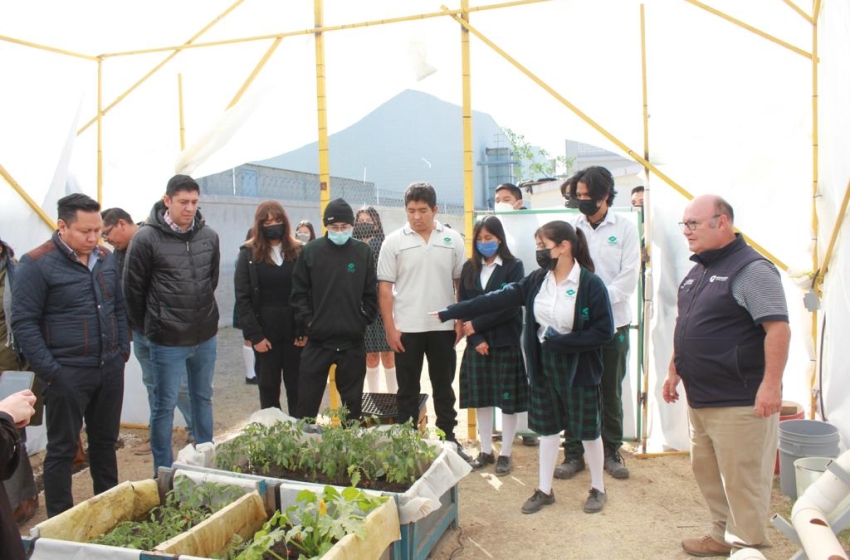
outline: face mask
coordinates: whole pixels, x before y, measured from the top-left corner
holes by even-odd
[[[539,266],[543,269],[550,270],[554,269],[557,263],[558,258],[552,258],[551,253],[551,249],[536,249],[536,259]]]
[[[296,239],[297,239],[303,243],[307,244],[310,240],[310,236],[309,232],[296,232],[295,235]]]
[[[344,245],[352,236],[353,228],[346,229],[348,230],[338,232],[329,230],[327,233],[328,239],[338,246]]]
[[[261,230],[264,237],[271,240],[278,240],[282,238],[284,234],[284,224],[277,224],[275,225],[262,226]]]
[[[491,241],[489,242],[476,242],[476,248],[485,258],[489,258],[494,255],[498,251],[499,243],[498,241]]]
[[[505,202],[499,202],[494,204],[494,209],[496,212],[500,212],[513,211],[514,209],[513,205],[510,204]]]
[[[581,213],[587,216],[591,216],[595,214],[599,211],[599,208],[596,201],[590,200],[578,200],[578,208]]]

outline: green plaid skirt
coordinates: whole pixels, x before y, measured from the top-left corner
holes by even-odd
[[[540,435],[555,435],[566,429],[580,440],[588,441],[597,439],[601,434],[601,418],[602,396],[600,385],[577,387],[566,386],[565,380],[566,356],[541,349],[541,371],[531,388],[531,404],[529,412],[529,427]]]
[[[480,355],[472,346],[467,346],[461,365],[459,382],[460,392],[460,408],[470,408],[499,407],[505,414],[512,414],[529,410],[529,388],[522,355],[520,347],[510,347],[490,348],[488,356]]]

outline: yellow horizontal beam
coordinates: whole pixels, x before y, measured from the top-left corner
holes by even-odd
[[[52,231],[58,228],[55,223],[44,211],[26,192],[20,185],[8,172],[0,163],[0,174],[18,194],[39,216],[42,220]]]
[[[0,40],[16,44],[23,46],[51,52],[92,61],[97,61],[99,57],[79,53],[50,46],[36,43],[2,35],[0,35]]]
[[[375,20],[332,26],[325,26],[293,31],[214,41],[158,47],[146,49],[108,53],[101,55],[105,58],[162,52],[227,45],[276,39],[299,36],[369,27],[409,21],[415,21],[464,13],[462,9],[448,10],[435,12]],[[514,0],[514,1],[468,8],[468,12],[484,11],[554,1],[552,0]]]
[[[461,17],[453,15],[454,19],[471,33],[533,81],[563,104],[570,110],[603,136],[617,146],[634,160],[650,170],[675,190],[689,200],[695,198],[692,194],[664,173],[642,156],[612,134],[564,97],[553,88],[524,66]],[[744,234],[744,236],[748,243],[779,267],[787,271],[787,265]],[[448,14],[448,9],[444,7]]]
[[[812,54],[791,44],[739,20],[705,4],[696,0],[684,0],[687,2],[751,32],[807,58],[812,59]]]

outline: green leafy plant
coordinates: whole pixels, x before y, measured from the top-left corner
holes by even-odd
[[[215,512],[242,496],[245,492],[238,487],[210,483],[198,486],[194,485],[189,479],[181,478],[175,482],[175,488],[166,495],[165,503],[152,509],[142,520],[121,522],[111,531],[91,541],[92,543],[147,551],[200,523]]]
[[[365,539],[365,517],[389,498],[385,497],[372,497],[352,486],[341,491],[327,485],[320,496],[309,490],[299,492],[295,504],[275,514],[238,553],[229,555],[234,560],[259,560],[268,555],[279,560],[286,560],[291,551],[298,553],[303,560],[319,558],[332,548],[334,544],[348,534],[353,534]],[[282,547],[285,551],[286,557],[277,553]]]
[[[564,156],[556,156],[552,159],[547,150],[531,145],[522,134],[516,132],[509,128],[503,128],[502,130],[511,146],[511,155],[519,161],[519,168],[516,179],[518,183],[523,180],[545,177],[567,177],[575,162],[575,158],[568,158]],[[559,174],[557,173],[559,169],[564,170]]]
[[[216,467],[226,470],[322,482],[343,486],[352,484],[375,488],[377,484],[387,483],[399,486],[414,484],[439,454],[410,423],[366,430],[359,422],[345,420],[346,414],[343,409],[334,412],[324,411],[330,418],[329,423],[320,427],[320,436],[307,433],[311,426],[304,421],[280,423],[270,426],[252,424],[234,439],[219,446],[216,455]]]

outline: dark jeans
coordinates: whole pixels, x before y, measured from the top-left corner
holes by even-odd
[[[119,359],[103,368],[62,367],[57,377],[47,390],[45,400],[45,413],[48,441],[43,473],[47,514],[50,518],[74,506],[71,485],[72,464],[77,452],[77,444],[83,421],[85,418],[90,469],[95,494],[101,493],[117,485],[118,479],[115,445],[118,439],[124,387],[124,363]]]
[[[275,407],[281,410],[280,395],[282,379],[286,392],[287,410],[290,415],[294,415],[297,409],[299,374],[302,348],[294,346],[291,341],[279,341],[269,350],[263,353],[255,352],[255,370],[259,380],[258,384],[261,409]]]
[[[432,387],[434,408],[436,416],[436,426],[445,433],[447,439],[454,439],[457,412],[455,408],[456,400],[452,385],[455,376],[456,354],[454,346],[455,332],[451,331],[433,331],[417,333],[403,333],[401,342],[405,349],[404,353],[395,353],[398,388],[397,398],[398,408],[397,423],[404,423],[411,418],[416,425],[419,415],[419,406],[420,382],[424,357],[427,357],[429,375]]]
[[[630,327],[627,325],[616,329],[614,339],[603,346],[603,371],[601,383],[602,397],[602,439],[606,448],[619,449],[623,443],[623,424],[622,383],[626,374],[627,359],[630,345],[629,341]],[[565,430],[564,434],[565,459],[580,458],[584,453],[581,441],[573,438]]]
[[[336,387],[340,395],[342,403],[349,410],[348,419],[359,419],[361,415],[363,386],[366,372],[366,354],[364,345],[343,350],[328,349],[308,341],[301,355],[298,390],[297,418],[315,418],[318,414],[328,377],[330,366],[336,363]]]

